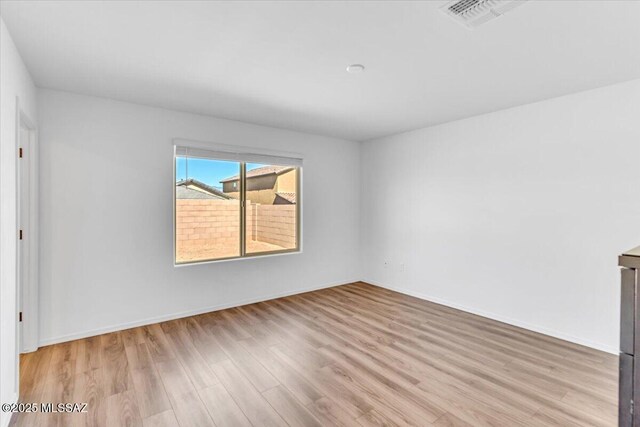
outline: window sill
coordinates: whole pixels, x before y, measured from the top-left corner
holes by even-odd
[[[179,263],[174,262],[174,267],[178,268],[192,266],[221,263],[228,262],[243,261],[248,260],[282,256],[295,255],[303,253],[303,249],[297,249],[293,250],[289,250],[276,252],[258,253],[245,256],[242,256],[212,260],[194,261]]]

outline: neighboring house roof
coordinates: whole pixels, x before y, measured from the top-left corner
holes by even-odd
[[[296,193],[290,192],[276,192],[276,195],[290,203],[295,204],[296,202]]]
[[[247,178],[252,178],[266,175],[275,174],[279,175],[295,168],[288,166],[264,166],[248,171],[246,175]],[[223,183],[238,180],[240,175],[236,175],[231,177],[223,179],[219,182]]]
[[[187,199],[216,199],[220,200],[221,198],[217,196],[197,190],[190,188],[182,186],[178,186],[176,189],[176,199],[182,200]]]
[[[194,179],[188,179],[186,180],[182,180],[176,183],[176,198],[181,199],[221,199],[228,200],[233,198],[220,190]],[[192,193],[200,193],[204,197],[199,197],[198,195]],[[199,188],[197,189],[189,188],[190,186]]]

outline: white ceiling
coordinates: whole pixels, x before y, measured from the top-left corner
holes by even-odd
[[[449,121],[640,77],[640,1],[538,1],[532,0],[504,16],[471,32],[437,10],[445,2],[184,2],[156,1],[59,2],[1,1],[0,12],[38,86],[81,93],[356,140],[364,140]],[[344,67],[353,63],[365,64],[364,74],[347,74]]]

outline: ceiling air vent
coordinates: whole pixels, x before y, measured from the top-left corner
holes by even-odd
[[[470,29],[473,29],[481,25],[502,15],[527,1],[528,0],[456,0],[447,3],[440,8],[443,12],[451,17],[459,23]]]

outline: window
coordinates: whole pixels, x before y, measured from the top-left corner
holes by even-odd
[[[175,264],[185,264],[300,251],[300,193],[301,159],[256,154],[215,151],[176,146],[174,160],[174,230]]]

